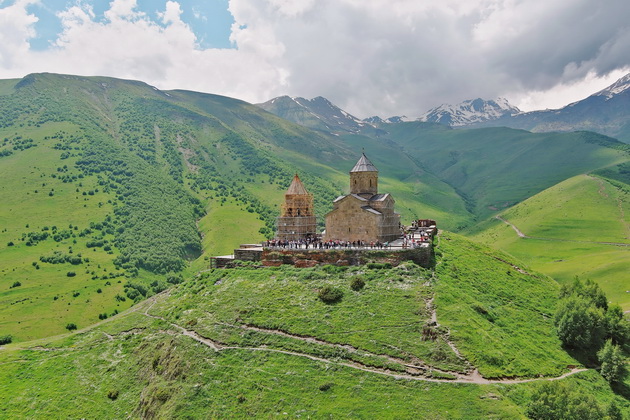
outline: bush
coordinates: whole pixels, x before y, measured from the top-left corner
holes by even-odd
[[[333,303],[337,302],[341,300],[343,296],[343,292],[339,289],[329,286],[325,286],[319,291],[318,295],[321,300],[326,303]]]
[[[526,414],[528,418],[533,419],[547,420],[551,419],[562,420],[587,419],[601,419],[603,416],[602,410],[592,396],[581,394],[570,389],[566,384],[555,381],[553,382],[546,382],[533,393],[532,399],[527,408]]]
[[[625,359],[620,346],[613,344],[612,340],[608,340],[600,351],[597,353],[598,359],[601,364],[600,374],[610,383],[615,383],[621,381],[625,374]]]
[[[70,271],[66,273],[67,277],[72,277],[76,276],[76,272],[72,271]]]
[[[372,269],[391,269],[392,267],[391,263],[376,263],[372,262],[367,264],[367,268]]]
[[[107,394],[107,397],[112,400],[116,400],[117,399],[119,395],[119,391],[115,389],[111,390],[109,390]]]
[[[361,290],[365,285],[365,282],[362,277],[358,276],[355,276],[352,280],[350,286],[352,290],[357,291]]]
[[[77,330],[77,325],[74,323],[68,323],[65,328],[69,331]]]
[[[179,284],[183,282],[183,280],[182,276],[178,275],[169,275],[167,278],[167,282],[171,284]]]
[[[5,336],[0,336],[0,345],[10,344],[12,341],[12,336],[10,335],[3,335]]]
[[[21,287],[19,286],[21,286],[21,282],[17,281],[16,281],[12,284],[11,288]]]
[[[331,383],[324,383],[319,386],[319,390],[322,391],[327,391],[331,388],[333,384]]]

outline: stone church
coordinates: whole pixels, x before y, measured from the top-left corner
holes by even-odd
[[[338,197],[333,203],[333,210],[326,215],[326,223],[325,240],[361,241],[370,242],[388,242],[399,238],[401,234],[400,227],[400,215],[394,211],[395,201],[389,193],[378,194],[378,170],[364,153],[350,172],[350,194]]]

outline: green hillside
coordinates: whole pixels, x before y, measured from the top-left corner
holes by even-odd
[[[454,188],[467,202],[469,211],[481,220],[523,200],[570,177],[607,166],[629,161],[628,146],[611,138],[588,132],[564,133],[531,133],[526,131],[502,128],[455,130],[436,124],[414,122],[387,125],[388,137],[400,145],[411,158],[427,170]]]
[[[62,333],[70,322],[84,327],[178,282],[182,272],[191,273],[209,267],[209,256],[227,254],[240,244],[259,241],[272,234],[283,194],[296,171],[314,196],[321,229],[334,197],[347,191],[348,175],[362,148],[374,155],[373,161],[382,169],[381,190],[394,193],[404,222],[420,217],[438,217],[445,228],[467,223],[470,219],[461,199],[451,187],[416,166],[400,149],[370,138],[349,140],[316,132],[291,123],[244,102],[220,96],[183,91],[162,92],[143,83],[102,77],[83,77],[49,74],[33,74],[19,80],[4,80],[0,85],[0,175],[0,200],[7,205],[0,210],[0,334],[11,334],[18,341]]]
[[[630,310],[630,298],[628,276],[630,269],[630,226],[627,216],[630,212],[629,190],[627,184],[612,183],[602,178],[585,175],[579,175],[546,190],[502,213],[500,217],[517,227],[527,238],[519,237],[514,228],[502,221],[494,219],[479,226],[474,237],[506,251],[525,261],[532,267],[553,277],[561,282],[570,282],[576,275],[584,279],[589,278],[600,284],[610,300],[621,305],[626,310]]]
[[[627,415],[630,411],[629,401],[613,393],[605,381],[593,370],[572,373],[566,366],[580,364],[561,349],[548,316],[555,308],[558,285],[549,278],[535,273],[508,256],[452,234],[443,234],[439,240],[437,269],[433,272],[408,263],[393,269],[350,267],[238,269],[208,271],[89,329],[71,335],[9,345],[0,350],[0,409],[3,417],[54,417],[143,418],[287,416],[292,417],[335,417],[430,418],[524,418],[531,395],[551,378],[569,373],[561,382],[603,410],[613,401]],[[327,285],[341,289],[344,297],[336,304],[323,304],[316,292]],[[352,278],[363,277],[366,286],[355,291],[350,287]]]

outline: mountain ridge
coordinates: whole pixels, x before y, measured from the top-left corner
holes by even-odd
[[[337,121],[318,115],[317,109],[309,108],[310,119],[328,120],[326,123],[316,124],[306,118],[300,119],[288,112],[281,112],[270,105],[276,98],[259,105],[271,112],[297,123],[313,128],[335,132],[341,131],[374,135],[382,134],[382,130],[387,131],[387,125],[414,121],[439,123],[443,125],[456,128],[505,127],[528,130],[534,132],[545,132],[590,131],[616,138],[626,143],[630,143],[630,72],[607,87],[579,101],[574,102],[558,109],[523,112],[503,98],[488,100],[480,98],[467,100],[455,105],[445,104],[432,108],[415,119],[404,116],[394,116],[387,118],[375,115],[362,120],[363,123],[368,124],[378,131],[366,131],[357,118],[342,110],[326,99],[320,97],[337,110]],[[300,97],[300,102],[308,101]]]

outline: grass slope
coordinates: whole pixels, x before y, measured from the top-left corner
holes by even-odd
[[[455,130],[436,124],[419,123],[388,124],[389,138],[402,146],[407,153],[426,169],[451,186],[467,201],[468,209],[480,220],[523,200],[570,177],[592,170],[623,162],[627,162],[629,158],[627,145],[610,138],[593,133],[584,132],[570,133],[531,133],[521,130],[502,128]]]
[[[530,396],[542,381],[523,383],[496,382],[491,384],[453,383],[438,369],[466,370],[470,362],[487,376],[554,375],[566,370],[562,367],[574,361],[560,349],[545,313],[555,304],[556,283],[541,275],[518,273],[509,257],[456,235],[444,234],[440,241],[436,274],[408,263],[395,269],[321,267],[301,270],[288,267],[260,269],[248,268],[209,271],[90,329],[71,335],[0,347],[0,415],[7,418],[54,417],[143,418],[289,416],[373,418],[523,418]],[[630,412],[630,402],[616,395],[599,375],[590,370],[564,379],[577,392],[593,395],[602,407],[614,400],[625,413]],[[439,340],[422,341],[422,326],[432,318],[430,299],[435,296]],[[328,284],[344,291],[340,302],[326,305],[317,299],[317,290]],[[409,377],[398,359],[434,367],[423,376]],[[352,277],[363,277],[367,285],[357,292],[348,287]],[[451,339],[468,361],[463,363],[444,342]]]
[[[590,278],[599,283],[611,301],[619,304],[626,310],[630,310],[630,298],[627,274],[630,270],[630,247],[596,242],[630,244],[630,226],[627,220],[630,209],[627,190],[620,183],[613,184],[604,179],[581,174],[557,185],[500,214],[531,238],[520,238],[511,226],[497,220],[492,220],[480,225],[474,237],[506,251],[524,261],[533,268],[549,275],[561,282],[571,281],[576,275],[583,279]]]

